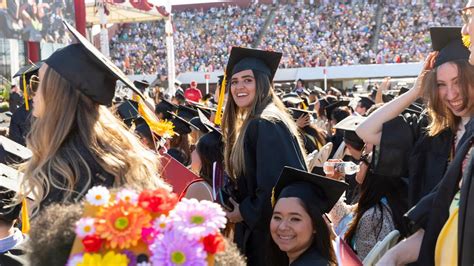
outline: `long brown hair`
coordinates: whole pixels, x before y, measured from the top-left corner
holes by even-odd
[[[225,143],[224,160],[227,173],[234,178],[245,173],[244,142],[245,133],[249,122],[253,119],[261,117],[271,121],[280,121],[285,124],[298,141],[300,149],[303,153],[304,149],[301,140],[299,136],[297,127],[289,114],[283,104],[274,93],[273,85],[268,76],[261,72],[253,70],[256,84],[256,91],[254,100],[247,112],[239,108],[236,104],[230,92],[227,101],[223,118],[222,128]],[[227,91],[230,91],[230,81],[227,86]]]
[[[428,127],[430,137],[438,134],[444,129],[449,128],[455,133],[461,118],[456,116],[452,112],[443,102],[439,97],[437,82],[437,74],[438,68],[436,68],[427,73],[424,78],[422,85],[424,88],[424,97],[427,103],[427,109],[430,120],[430,123]],[[447,63],[453,64],[457,67],[458,75],[458,81],[460,85],[460,92],[463,102],[463,108],[472,108],[472,101],[471,99],[474,94],[470,92],[472,86],[474,86],[474,67],[469,64],[467,60],[455,60]]]
[[[63,202],[71,201],[78,194],[83,195],[90,186],[92,178],[91,169],[79,149],[88,151],[103,169],[115,177],[114,185],[119,186],[123,185],[138,188],[170,187],[159,177],[158,167],[158,157],[144,147],[136,136],[127,130],[124,124],[105,107],[99,105],[83,94],[51,68],[47,67],[40,85],[39,97],[43,97],[44,101],[45,111],[40,118],[34,120],[30,132],[27,137],[27,145],[31,150],[33,154],[32,158],[23,165],[24,177],[22,188],[24,193],[34,193],[36,200],[33,207],[37,207],[41,200],[45,199],[52,187],[63,191]],[[87,178],[86,186],[79,191],[73,191],[79,178]],[[74,136],[80,143],[73,143],[69,141]]]

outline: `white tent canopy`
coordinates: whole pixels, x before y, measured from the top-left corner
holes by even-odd
[[[109,14],[107,17],[107,23],[121,23],[138,22],[158,20],[166,18],[156,9],[160,7],[195,4],[215,2],[224,2],[226,1],[208,0],[143,0],[145,6],[151,7],[151,9],[147,11],[136,8],[130,4],[130,0],[126,0],[122,3],[116,3],[112,0],[103,0],[106,4]],[[103,1],[97,0],[85,0],[86,6],[86,21],[88,26],[100,24],[100,13],[98,4]]]

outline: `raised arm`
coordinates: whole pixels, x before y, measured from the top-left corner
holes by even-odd
[[[425,61],[423,68],[414,85],[409,91],[382,106],[373,113],[362,123],[357,127],[356,131],[357,135],[367,143],[378,145],[380,144],[383,124],[395,118],[400,114],[412,103],[422,95],[423,91],[421,84],[424,76],[431,68],[432,62],[436,57],[437,53],[430,53],[430,54]]]

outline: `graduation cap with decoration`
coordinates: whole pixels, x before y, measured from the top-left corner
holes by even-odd
[[[359,115],[351,115],[342,120],[334,126],[335,129],[339,129],[344,131],[343,135],[344,141],[345,143],[350,145],[354,148],[360,151],[362,151],[363,148],[365,144],[363,140],[355,133],[356,128],[367,118]]]
[[[321,214],[329,213],[330,211],[337,202],[348,186],[347,183],[328,178],[301,170],[285,166],[273,190],[272,197],[272,205],[274,206],[279,199],[293,197],[301,199],[306,206],[314,206],[321,211]]]
[[[432,46],[434,51],[439,51],[434,63],[435,68],[447,62],[459,60],[469,60],[470,50],[462,43],[461,27],[433,27],[429,29],[432,42]]]

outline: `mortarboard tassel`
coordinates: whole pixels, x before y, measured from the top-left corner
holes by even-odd
[[[470,40],[470,36],[468,35],[463,35],[462,38],[463,45],[469,49],[471,44]]]
[[[226,74],[224,69],[224,75],[223,80],[221,86],[218,103],[217,109],[214,121],[215,126],[216,125],[221,125],[222,113],[223,106],[225,97],[226,79]]]
[[[28,95],[26,81],[26,75],[24,74],[22,74],[23,91],[23,93],[25,104],[26,111],[29,111],[29,106]]]
[[[26,198],[25,197],[22,201],[22,215],[21,213],[22,219],[22,230],[21,228],[22,233],[26,234],[29,233],[30,229],[30,224],[28,211]]]

